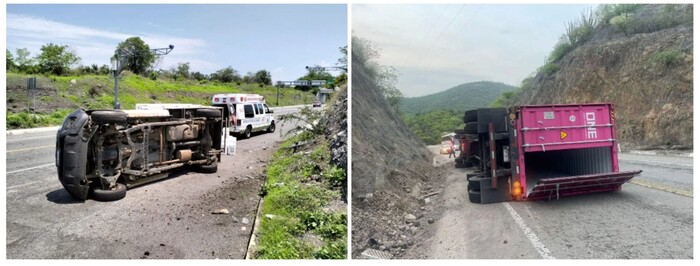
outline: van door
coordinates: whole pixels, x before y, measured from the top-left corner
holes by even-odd
[[[242,107],[244,107],[244,117],[242,125],[244,129],[246,127],[249,125],[253,128],[255,128],[255,109],[253,105],[251,104],[246,104]]]

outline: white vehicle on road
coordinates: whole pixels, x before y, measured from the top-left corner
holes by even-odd
[[[266,131],[271,133],[275,131],[275,121],[272,110],[267,105],[263,96],[256,94],[217,94],[212,97],[212,105],[218,107],[223,107],[224,111],[224,118],[228,123],[229,132],[242,138],[249,138],[253,132]]]

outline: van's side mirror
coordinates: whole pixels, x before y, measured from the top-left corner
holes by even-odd
[[[268,109],[267,113],[274,113],[274,110],[270,109]]]

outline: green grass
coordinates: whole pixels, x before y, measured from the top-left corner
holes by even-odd
[[[52,126],[56,126],[61,124],[65,118],[73,110],[67,109],[62,109],[49,114],[38,114],[34,115],[30,113],[26,112],[14,113],[6,113],[6,119],[7,129],[29,128],[36,127]]]
[[[548,63],[538,69],[538,72],[543,73],[548,76],[553,74],[557,72],[559,69],[559,68],[556,64],[552,63]]]
[[[119,84],[119,99],[124,110],[134,108],[136,103],[187,103],[209,105],[213,95],[220,93],[248,93],[264,95],[269,106],[277,106],[277,88],[272,86],[265,86],[261,87],[257,84],[243,84],[188,80],[152,80],[148,78],[126,72],[121,76]],[[44,95],[37,99],[43,102],[49,102],[56,99],[63,103],[70,103],[70,106],[58,107],[62,109],[72,109],[76,106],[86,109],[112,109],[114,100],[113,91],[114,81],[110,77],[102,75],[62,76],[42,76],[11,73],[7,73],[7,88],[26,87],[26,77],[37,76],[38,87],[51,95]],[[280,89],[279,106],[310,104],[315,100],[315,95],[289,88]],[[8,109],[6,128],[25,128],[56,124],[60,124],[62,118],[58,121],[42,118],[35,122],[30,122],[20,113],[14,114]],[[8,90],[7,105],[12,101],[21,102],[27,102],[26,91],[18,92]],[[56,110],[40,110],[38,106],[38,114],[43,116],[56,114]],[[13,119],[11,125],[9,117]]]
[[[267,170],[267,179],[261,192],[264,196],[262,221],[260,227],[258,249],[256,253],[256,259],[346,259],[347,244],[347,217],[345,212],[340,213],[322,210],[334,199],[339,199],[340,195],[337,184],[345,182],[345,172],[329,165],[330,153],[328,144],[323,141],[323,137],[315,137],[307,132],[288,139],[280,147],[286,147],[301,141],[309,141],[314,139],[319,142],[306,151],[300,151],[293,153],[291,149],[280,148],[273,156]],[[312,244],[306,242],[303,237],[310,234],[319,237],[323,240],[323,246],[315,248]],[[312,176],[320,177],[321,181],[311,180]],[[274,215],[273,219],[265,218],[266,214]]]

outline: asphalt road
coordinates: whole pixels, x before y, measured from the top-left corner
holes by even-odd
[[[293,126],[278,123],[276,133],[256,134],[250,139],[237,141],[237,155],[223,156],[217,174],[202,174],[187,170],[176,171],[167,179],[128,190],[126,198],[115,202],[75,201],[63,188],[58,180],[54,163],[55,133],[31,133],[7,137],[6,214],[7,228],[6,246],[8,259],[30,258],[244,258],[251,232],[259,200],[258,192],[263,181],[262,174],[269,158],[282,139],[281,132],[286,131]],[[299,108],[276,109],[276,115],[294,112]],[[229,210],[230,214],[211,214],[225,208]]]
[[[548,201],[530,202],[515,202],[488,204],[473,204],[468,201],[465,175],[469,170],[452,168],[446,182],[442,200],[443,215],[435,222],[434,232],[425,243],[411,251],[416,258],[487,258],[510,259],[528,258],[567,259],[693,259],[693,233],[692,158],[682,157],[621,154],[619,159],[621,170],[642,169],[644,174],[635,178],[634,182],[625,184],[620,191],[585,195]]]

